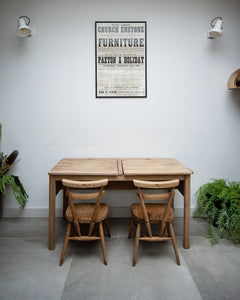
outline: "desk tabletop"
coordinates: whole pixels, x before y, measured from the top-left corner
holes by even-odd
[[[103,158],[96,158],[92,159],[90,158],[86,159],[82,158],[64,158],[56,165],[50,170],[48,174],[51,175],[102,175],[117,176],[118,174],[118,161],[117,159]]]
[[[192,174],[192,171],[184,166],[176,160],[171,158],[152,158],[146,159],[142,158],[144,159],[122,159],[122,165],[124,173],[124,175],[128,176],[133,175],[174,175],[179,174],[184,175],[188,175]]]
[[[106,158],[64,158],[55,166],[49,171],[48,175],[98,175],[119,176],[123,175],[127,176],[138,175],[174,175],[178,174],[183,175],[188,175],[192,174],[192,171],[181,164],[177,160],[170,158],[136,158],[128,159]]]

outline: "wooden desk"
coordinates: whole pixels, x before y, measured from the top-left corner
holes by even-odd
[[[190,183],[192,171],[185,167],[174,159],[169,158],[155,159],[141,159],[143,158],[129,159],[99,158],[93,159],[70,158],[64,158],[54,168],[49,171],[49,250],[53,250],[55,247],[55,198],[60,189],[62,189],[62,184],[61,182],[63,178],[75,180],[93,180],[106,178],[110,181],[106,189],[135,189],[132,182],[133,179],[152,180],[160,180],[179,179],[180,181],[179,190],[184,197],[184,222],[183,245],[186,250],[190,247]],[[63,196],[63,211],[65,211],[67,203],[65,196]]]

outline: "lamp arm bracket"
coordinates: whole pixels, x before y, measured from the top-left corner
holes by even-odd
[[[222,17],[215,17],[211,22],[211,26],[214,27],[213,23],[215,22],[213,21],[219,20],[217,19],[222,20]]]
[[[26,16],[20,16],[19,19],[22,18],[23,18],[27,19],[26,23],[27,27],[30,23],[30,18]]]

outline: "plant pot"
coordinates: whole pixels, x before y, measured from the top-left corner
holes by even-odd
[[[218,219],[220,215],[220,210],[218,210],[218,211],[213,221],[212,220],[212,225],[217,228],[218,227],[217,224]]]
[[[1,192],[0,193],[0,219],[2,216],[2,208],[3,196]]]

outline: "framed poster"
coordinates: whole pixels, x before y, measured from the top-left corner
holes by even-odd
[[[147,68],[146,53],[146,22],[117,22],[95,22],[95,50],[96,94],[96,98],[122,98],[126,97],[139,98],[147,98],[147,83],[146,72]]]

